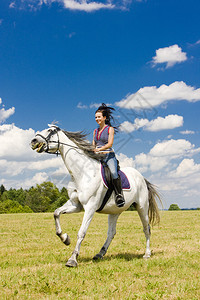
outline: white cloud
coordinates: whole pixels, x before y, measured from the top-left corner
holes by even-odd
[[[136,118],[134,122],[135,123],[132,123],[128,121],[126,121],[121,124],[120,125],[120,130],[124,132],[129,133],[137,130],[143,127],[147,126],[148,122],[149,123],[148,119],[140,119]]]
[[[200,152],[200,148],[197,148],[188,141],[184,140],[172,140],[161,142],[155,145],[147,154],[141,153],[135,157],[135,164],[137,169],[151,182],[157,186],[159,191],[162,193],[164,206],[165,208],[169,207],[171,203],[178,203],[179,207],[183,208],[186,207],[199,207],[200,181],[200,164],[195,163],[193,158],[188,158],[188,156],[192,156]],[[181,158],[182,161],[178,163]]]
[[[178,166],[176,170],[171,172],[171,177],[178,177],[178,178],[182,177],[186,177],[198,172],[200,172],[200,164],[195,164],[194,159],[183,159],[181,163]]]
[[[156,144],[149,152],[150,156],[155,157],[167,157],[171,159],[179,158],[180,157],[193,155],[199,152],[200,152],[200,148],[195,149],[195,145],[184,139],[180,139],[176,140],[172,139],[171,140],[163,141]]]
[[[154,174],[151,178],[152,182],[156,182],[156,185],[160,187],[158,188],[163,191],[167,192],[168,198],[169,199],[165,199],[170,203],[174,203],[174,199],[175,197],[174,192],[176,192],[176,197],[179,202],[181,205],[181,207],[198,207],[197,203],[199,203],[199,199],[200,189],[199,187],[200,183],[200,173],[195,173],[188,175],[184,177],[174,177],[170,174],[171,173],[167,174],[162,173],[162,176],[157,176],[157,174]],[[182,201],[185,200],[182,198],[186,198],[188,197],[189,202]],[[196,196],[196,199],[192,199],[192,195]],[[182,202],[186,202],[184,206]],[[195,204],[192,204],[192,200],[193,202]]]
[[[17,127],[13,124],[14,125],[6,124],[0,126],[0,158],[15,158],[15,159],[23,157],[24,160],[28,158],[29,159],[34,157],[35,155],[31,149],[29,145],[31,140],[35,134],[35,131],[32,129],[24,130]]]
[[[153,64],[154,66],[158,64],[166,63],[166,68],[172,67],[173,66],[177,63],[179,63],[183,62],[187,60],[187,56],[185,52],[182,52],[182,49],[176,44],[174,45],[156,50],[156,55],[157,56],[153,57]]]
[[[200,40],[198,40],[194,43],[188,45],[191,47],[192,47],[200,45]]]
[[[158,131],[162,130],[173,129],[179,127],[183,125],[183,118],[182,116],[174,115],[169,115],[164,118],[160,117],[159,117],[156,119],[151,121],[145,126],[145,130],[150,131]]]
[[[130,158],[125,155],[121,153],[117,155],[116,156],[119,161],[120,166],[121,168],[128,167],[135,167],[135,163],[133,159],[134,158]]]
[[[90,106],[90,108],[97,108],[102,105],[101,104],[101,103],[91,103]]]
[[[149,171],[153,172],[157,172],[168,166],[169,162],[169,161],[168,157],[159,157],[153,156],[150,154],[141,153],[135,156],[135,161],[136,167],[141,173]]]
[[[87,105],[82,104],[80,101],[77,106],[77,108],[82,109],[87,109],[88,108]]]
[[[177,203],[182,208],[187,207],[191,208],[199,207],[200,181],[200,164],[195,164],[194,159],[184,158],[185,154],[187,157],[188,151],[192,155],[196,153],[192,144],[182,141],[182,151],[180,151],[180,141],[177,141],[177,145],[175,140],[173,143],[177,151],[172,151],[171,146],[167,145],[170,148],[165,152],[169,155],[163,156],[157,152],[152,155],[152,149],[156,149],[156,144],[147,154],[143,153],[137,154],[134,160],[121,153],[117,157],[120,163],[121,168],[128,166],[134,167],[146,177],[151,183],[155,184],[162,197],[164,207],[169,208],[170,204]],[[182,159],[181,163],[177,164],[177,158]],[[164,141],[160,143],[166,145]],[[163,147],[160,147],[160,151],[162,151]],[[157,153],[158,156],[154,156]],[[196,150],[200,151],[200,149]]]
[[[23,161],[23,157],[21,157],[21,160],[16,161],[12,160],[0,159],[0,184],[5,184],[7,188],[12,187],[12,188],[17,187],[29,188],[31,186],[36,184],[36,183],[40,184],[42,182],[40,178],[43,178],[44,176],[41,177],[41,174],[45,174],[45,178],[44,181],[49,180],[55,183],[59,182],[65,178],[69,173],[66,168],[61,158],[62,157],[55,157],[48,159],[42,160],[40,161],[35,159],[35,161]],[[41,158],[42,154],[37,154],[39,160]],[[33,180],[25,178],[29,178],[34,176]],[[40,179],[38,182],[35,180],[39,178]],[[44,171],[39,173],[38,171]],[[35,174],[40,174],[36,176]]]
[[[135,94],[131,94],[126,97],[120,101],[115,103],[115,105],[121,108],[132,109],[142,110],[147,109],[149,110],[166,102],[176,100],[176,101],[185,100],[189,102],[195,102],[200,100],[200,88],[196,89],[197,88],[188,85],[182,81],[176,81],[168,86],[164,84],[157,88],[156,86],[152,86],[141,88]]]
[[[135,124],[136,123],[132,123],[128,121],[124,121],[121,125],[120,123],[120,131],[128,133],[132,132],[138,129],[136,127]]]
[[[6,111],[4,107],[0,109],[0,124],[6,121],[9,117],[15,113],[15,108],[13,107],[7,110]],[[0,105],[2,104],[2,100],[0,97]]]
[[[9,160],[3,159],[0,160],[0,165],[1,173],[4,174],[11,176],[15,176],[21,174],[23,174],[24,171],[29,170],[33,171],[37,170],[37,171],[41,170],[56,169],[58,168],[66,169],[65,174],[68,170],[65,168],[61,158],[59,157],[54,157],[49,159],[30,161],[23,161],[23,156],[22,156],[20,161]],[[38,153],[38,159],[41,158],[40,156]],[[45,157],[42,154],[43,158]]]
[[[64,7],[71,10],[78,10],[88,12],[90,12],[102,9],[112,9],[116,6],[110,3],[105,4],[100,2],[91,2],[84,0],[79,1],[71,0],[63,0]]]
[[[60,167],[64,165],[62,160],[61,157],[56,157],[55,155],[55,157],[38,161],[33,161],[28,163],[30,164],[27,166],[28,169],[33,170],[40,170],[52,168],[56,168]],[[39,155],[38,153],[38,159],[39,157],[40,153]]]
[[[36,173],[32,178],[27,179],[23,182],[23,186],[24,190],[26,188],[30,188],[31,186],[35,186],[36,184],[40,184],[44,182],[49,180],[49,177],[47,173],[45,172],[38,172],[40,173]]]
[[[195,145],[192,145],[189,141],[182,139],[176,140],[173,139],[169,140],[160,142],[153,146],[154,147],[150,150],[148,154],[142,153],[136,155],[135,160],[136,167],[142,172],[146,172],[149,170],[153,172],[157,172],[165,168],[165,172],[167,168],[168,169],[169,169],[173,166],[169,164],[174,160],[186,157],[196,155],[194,154],[200,153],[200,148],[195,148]]]
[[[195,132],[190,130],[186,130],[184,131],[180,131],[181,134],[186,135],[195,134]]]
[[[9,8],[15,8],[16,6],[16,5],[15,1],[14,1],[10,3]]]
[[[23,168],[19,162],[12,161],[8,161],[5,159],[1,159],[0,162],[0,168],[1,178],[3,174],[4,175],[15,176],[19,174],[20,174]]]
[[[163,172],[160,174],[152,174],[150,180],[158,186],[160,191],[162,191],[163,198],[165,207],[168,208],[171,203],[176,203],[182,208],[193,208],[200,207],[199,197],[200,193],[200,171],[195,168],[191,170],[186,170],[180,173],[176,177],[176,170],[171,172]],[[191,167],[194,163],[189,163],[187,167]],[[186,164],[184,163],[186,168]],[[194,166],[196,166],[195,162]]]
[[[77,106],[77,108],[81,109],[96,108],[100,107],[102,104],[103,103],[91,103],[89,106],[87,105],[81,103],[83,102],[79,102]],[[112,104],[108,103],[105,104],[108,106],[112,106]]]
[[[3,109],[5,108],[0,109],[0,123],[2,123],[6,121],[6,119],[7,119],[12,115],[15,113],[15,108],[13,107],[7,110]]]
[[[183,125],[183,118],[182,116],[174,115],[169,115],[164,118],[160,117],[157,117],[156,119],[149,121],[147,120],[149,119],[140,119],[136,118],[134,122],[135,123],[132,123],[128,121],[123,122],[120,126],[120,130],[129,133],[139,129],[143,127],[144,130],[149,131],[159,131],[163,130],[172,129],[179,127]]]
[[[60,167],[50,174],[53,176],[58,177],[64,177],[68,175],[69,175],[69,173],[66,167],[63,162],[64,161],[60,161],[61,163],[61,165],[59,164],[56,166],[59,166],[60,165]]]

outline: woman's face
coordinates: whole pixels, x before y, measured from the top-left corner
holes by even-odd
[[[106,116],[104,117],[102,113],[103,112],[96,112],[95,117],[95,119],[98,124],[99,126],[100,124],[100,126],[105,124]]]

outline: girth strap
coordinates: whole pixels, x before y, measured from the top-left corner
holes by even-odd
[[[96,211],[99,212],[104,208],[110,197],[114,189],[114,187],[112,181],[111,173],[107,165],[103,161],[102,164],[105,171],[106,179],[107,177],[108,188],[101,205],[99,209]]]
[[[100,212],[104,208],[112,193],[114,189],[113,185],[112,187],[108,188],[103,200],[103,201],[100,207],[97,211],[98,212]]]

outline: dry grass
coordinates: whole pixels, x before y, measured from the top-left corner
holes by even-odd
[[[53,218],[52,214],[25,214],[1,215],[0,250],[1,260],[1,286],[0,299],[138,299],[200,299],[200,286],[199,281],[200,271],[200,211],[169,211],[161,212],[161,222],[160,227],[153,227],[152,232],[151,247],[153,251],[152,259],[146,260],[142,258],[145,248],[145,240],[140,221],[136,212],[124,212],[119,219],[117,227],[117,234],[110,247],[107,254],[103,260],[93,263],[92,258],[100,249],[105,241],[107,229],[107,216],[96,214],[89,229],[81,248],[78,268],[73,269],[65,267],[65,263],[70,256],[75,246],[77,233],[82,219],[83,214],[63,215],[61,219],[63,230],[70,235],[72,243],[68,248],[56,237]]]

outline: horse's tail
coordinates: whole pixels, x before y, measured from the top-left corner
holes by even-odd
[[[159,193],[156,189],[154,185],[152,185],[149,181],[145,179],[145,180],[147,187],[148,191],[149,209],[148,213],[149,215],[149,220],[150,224],[155,225],[155,224],[159,224],[160,220],[160,218],[159,209],[156,200],[157,198],[162,205],[162,202],[161,197]]]

